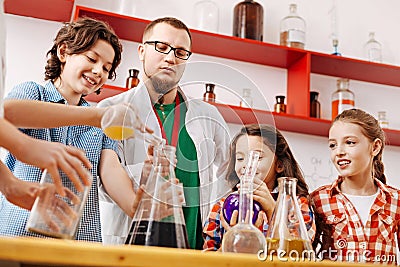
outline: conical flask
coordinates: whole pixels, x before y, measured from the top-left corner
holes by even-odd
[[[302,257],[308,257],[314,255],[311,242],[307,232],[306,226],[296,196],[296,192],[297,178],[282,177],[278,179],[279,195],[266,236],[268,253],[270,257],[276,256],[281,259],[281,258],[294,259],[298,260]]]
[[[182,202],[181,197],[178,192],[182,191],[174,181],[175,177],[174,165],[176,148],[168,145],[162,146],[162,145],[154,149],[154,169],[151,173],[146,183],[146,191],[142,198],[134,217],[125,244],[181,248],[189,248],[186,227],[182,207]],[[166,174],[160,164],[162,156],[169,160],[169,170]]]
[[[259,251],[264,249],[266,242],[263,233],[256,227],[252,224],[253,204],[253,181],[257,168],[259,162],[260,152],[256,151],[250,151],[244,174],[240,180],[239,212],[238,223],[226,232],[227,233],[223,236],[222,245],[222,252],[228,252],[257,254]]]

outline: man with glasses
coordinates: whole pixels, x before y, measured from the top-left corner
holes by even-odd
[[[216,173],[217,177],[223,177],[226,167],[230,137],[226,123],[215,107],[198,99],[188,99],[178,85],[186,67],[186,63],[192,53],[191,33],[185,24],[178,19],[166,17],[155,20],[148,25],[144,31],[142,42],[138,47],[139,58],[142,63],[144,75],[142,84],[134,89],[104,100],[97,105],[101,107],[123,102],[129,103],[138,108],[139,116],[149,129],[153,129],[155,134],[166,139],[167,143],[176,147],[177,165],[175,170],[176,176],[183,184],[186,203],[183,209],[188,233],[189,247],[196,249],[201,249],[203,244],[202,231],[202,226],[210,211],[210,205],[220,196],[214,195],[216,186],[219,192],[228,192],[229,187],[224,183],[224,179],[219,180],[218,186],[213,183],[213,165],[218,168]],[[148,146],[143,140],[128,139],[121,142],[121,162],[128,168],[137,188],[140,179],[146,176],[151,168],[152,156],[147,154]],[[124,243],[129,227],[127,218],[122,216],[116,205],[104,200],[102,213],[103,225],[103,243]],[[109,196],[119,192],[107,192]]]

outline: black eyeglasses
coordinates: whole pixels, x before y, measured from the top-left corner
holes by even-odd
[[[154,47],[156,51],[164,54],[169,54],[173,49],[175,57],[179,58],[180,59],[185,60],[189,59],[189,58],[192,53],[192,52],[189,51],[182,48],[176,48],[166,43],[159,41],[147,41],[143,43],[146,44],[154,44]]]

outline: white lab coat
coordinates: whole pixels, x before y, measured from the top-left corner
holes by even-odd
[[[185,121],[187,131],[195,145],[197,153],[200,184],[200,211],[203,225],[209,214],[210,207],[221,197],[230,191],[224,175],[228,162],[228,152],[230,137],[228,128],[222,116],[215,107],[198,99],[187,99],[183,92],[179,91],[184,98],[187,106],[187,111]],[[102,221],[103,244],[118,244],[123,243],[127,235],[129,229],[130,220],[116,204],[107,195],[104,190],[100,190],[100,209]],[[129,103],[134,106],[144,124],[151,129],[154,130],[154,134],[161,137],[161,130],[156,116],[153,110],[151,101],[147,90],[142,82],[137,88],[128,91],[102,101],[98,105],[99,108],[120,103]],[[138,138],[121,141],[119,154],[121,159],[122,164],[126,167],[130,177],[135,183],[135,188],[137,188],[140,178],[144,161],[146,157],[148,144]],[[214,176],[214,166],[218,168]]]

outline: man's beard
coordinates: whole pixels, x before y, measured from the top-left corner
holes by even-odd
[[[154,89],[154,90],[157,94],[164,95],[168,93],[169,91],[177,86],[177,82],[163,79],[161,79],[155,75],[151,75],[153,76],[148,76],[151,83]]]

